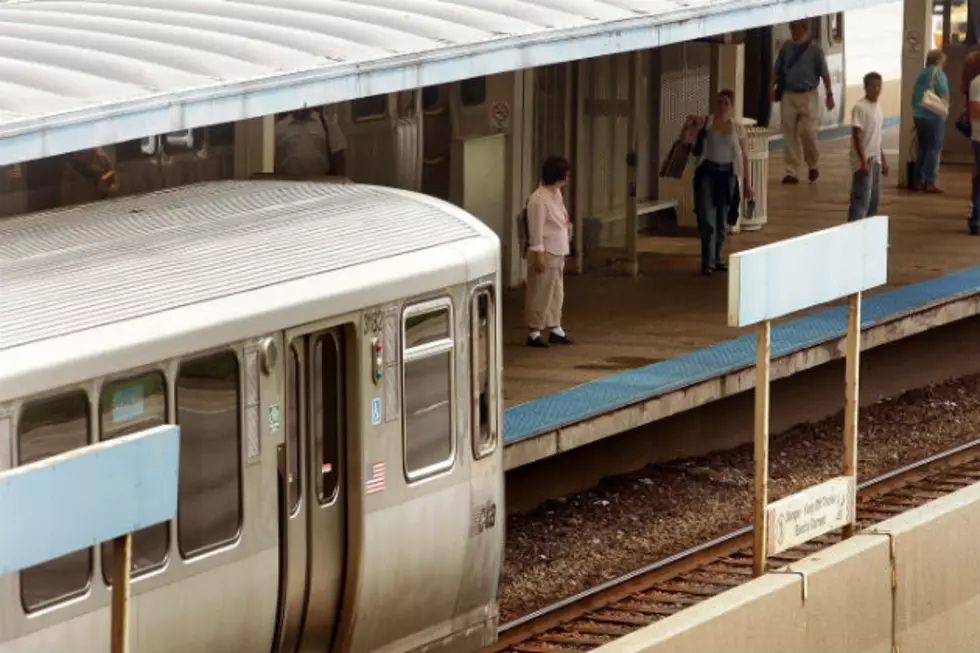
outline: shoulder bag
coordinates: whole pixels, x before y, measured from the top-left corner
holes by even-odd
[[[795,66],[806,51],[810,48],[811,42],[807,40],[806,44],[801,47],[790,57],[788,61],[781,66],[777,72],[777,77],[776,86],[774,94],[774,102],[781,102],[785,91],[785,81],[786,73]]]
[[[945,119],[949,113],[949,107],[935,92],[935,79],[939,69],[933,66],[933,70],[929,88],[924,91],[921,103],[921,107],[928,112]]]

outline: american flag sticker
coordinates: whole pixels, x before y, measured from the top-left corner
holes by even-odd
[[[367,471],[366,494],[370,495],[384,491],[385,487],[385,465],[383,461],[377,461],[368,466]]]

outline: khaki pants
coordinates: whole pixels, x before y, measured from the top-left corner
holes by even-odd
[[[819,99],[817,90],[804,93],[785,92],[780,103],[782,131],[784,135],[785,161],[787,174],[797,178],[802,156],[810,170],[817,169],[819,164],[819,152],[817,144],[817,131],[820,115]]]
[[[539,274],[534,269],[534,259],[536,254],[529,252],[525,301],[525,314],[528,327],[536,331],[561,326],[563,298],[563,276],[565,257],[545,252],[545,270]]]

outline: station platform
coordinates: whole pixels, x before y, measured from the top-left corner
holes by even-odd
[[[640,277],[619,278],[601,269],[588,268],[584,274],[566,276],[564,325],[577,345],[539,350],[524,346],[523,289],[512,290],[504,296],[504,422],[505,468],[513,469],[753,388],[754,336],[746,330],[727,327],[727,274],[699,275],[699,242],[695,236],[641,238]],[[884,345],[938,326],[980,314],[980,237],[970,237],[966,229],[971,168],[945,165],[939,183],[947,192],[936,196],[897,190],[897,174],[885,179],[879,214],[890,215],[889,285],[865,295],[863,306],[863,349]],[[771,152],[768,221],[763,230],[730,235],[726,248],[728,254],[845,222],[850,182],[847,138],[822,142],[821,178],[816,184],[781,185],[784,169],[780,150]],[[820,307],[772,326],[772,380],[783,378],[842,357],[846,308],[841,304]],[[897,129],[887,129],[886,150],[897,147]]]

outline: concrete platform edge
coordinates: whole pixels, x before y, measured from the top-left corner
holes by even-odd
[[[721,375],[695,382],[626,406],[599,413],[586,419],[554,429],[505,443],[504,458],[505,469],[509,471],[618,434],[705,404],[752,389],[754,385],[754,373],[750,364]],[[980,315],[980,291],[970,291],[928,303],[916,308],[887,316],[864,327],[862,338],[862,351],[910,337],[936,327]],[[840,335],[794,351],[773,357],[771,376],[773,382],[842,358],[844,354],[844,336]]]

